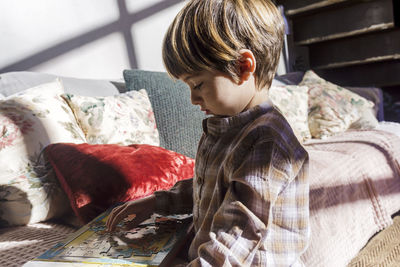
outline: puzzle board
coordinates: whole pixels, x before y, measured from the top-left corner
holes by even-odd
[[[162,216],[155,214],[148,220],[145,221],[135,228],[128,230],[122,229],[128,220],[126,220],[117,225],[116,230],[111,233],[105,232],[105,226],[110,210],[108,210],[83,227],[64,241],[59,243],[49,250],[37,258],[23,265],[27,267],[34,266],[51,266],[68,264],[65,266],[157,266],[165,264],[169,254],[176,254],[176,249],[190,230],[192,215]]]

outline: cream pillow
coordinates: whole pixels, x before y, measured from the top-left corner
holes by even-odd
[[[301,142],[311,139],[311,135],[308,126],[308,118],[307,114],[308,110],[308,87],[304,86],[288,85],[284,85],[280,86],[272,86],[269,90],[269,96],[274,105],[280,110],[291,126],[296,135]]]
[[[311,134],[313,138],[326,138],[335,134],[346,131],[352,124],[360,120],[365,112],[366,109],[371,109],[374,105],[374,103],[342,87],[329,82],[321,78],[311,70],[306,72],[301,83],[299,85],[309,86],[309,108],[308,121]]]
[[[159,146],[159,134],[157,129],[151,104],[145,89],[138,91],[132,91],[112,96],[100,97],[78,96],[80,95],[67,94],[61,95],[73,111],[78,122],[86,137],[89,144],[117,144],[121,145],[138,144],[146,144]]]
[[[69,205],[62,190],[54,177],[48,174],[43,166],[38,166],[38,156],[43,148],[48,144],[60,142],[85,143],[84,134],[76,123],[73,113],[60,96],[64,91],[62,84],[57,79],[55,82],[43,84],[14,95],[9,96],[0,101],[0,222],[0,226],[20,225],[37,222],[61,215],[65,212]]]

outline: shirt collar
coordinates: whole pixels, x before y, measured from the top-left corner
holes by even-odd
[[[203,130],[206,134],[216,135],[220,135],[234,128],[240,128],[249,122],[255,119],[261,115],[266,113],[270,111],[273,107],[272,101],[268,100],[263,103],[245,111],[233,116],[229,117],[212,117],[204,119],[202,124]]]

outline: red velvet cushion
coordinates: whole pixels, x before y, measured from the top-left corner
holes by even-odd
[[[124,146],[109,144],[94,145],[88,144],[57,143],[47,146],[45,150],[46,156],[53,167],[60,182],[70,201],[75,213],[85,224],[109,207],[116,203],[142,198],[153,193],[154,191],[168,189],[180,180],[193,177],[194,171],[194,160],[178,153],[154,146],[146,145],[136,145]]]

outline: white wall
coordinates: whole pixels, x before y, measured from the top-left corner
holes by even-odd
[[[179,10],[183,7],[187,0],[0,0],[0,72],[17,71],[27,70],[54,74],[64,76],[87,78],[114,79],[122,78],[122,70],[130,68],[138,68],[146,70],[164,71],[161,55],[162,41],[167,28]],[[129,36],[127,42],[124,36],[123,31]],[[278,73],[282,73],[282,69],[278,69]]]
[[[132,33],[134,37],[134,42],[139,68],[147,70],[165,70],[162,63],[162,44],[164,35],[175,16],[184,6],[185,2],[182,2],[160,12],[155,15],[142,20],[132,25]],[[130,11],[139,11],[138,0],[129,1],[130,5]],[[146,0],[146,3],[155,2],[159,2],[159,0]],[[145,0],[141,0],[141,2],[145,2]]]
[[[120,4],[125,4],[129,14],[137,13],[141,19],[127,26],[125,21],[117,25],[118,19],[128,19],[120,16],[120,8],[117,0],[1,0],[0,5],[0,72],[22,70],[36,71],[66,76],[109,79],[122,78],[122,69],[131,68],[127,46],[122,31],[124,27],[131,27],[125,30],[130,31],[137,67],[142,69],[163,71],[161,52],[162,39],[167,28],[176,14],[186,2],[163,0],[121,0]],[[167,8],[146,13],[144,18],[140,13],[160,4],[164,2]]]

